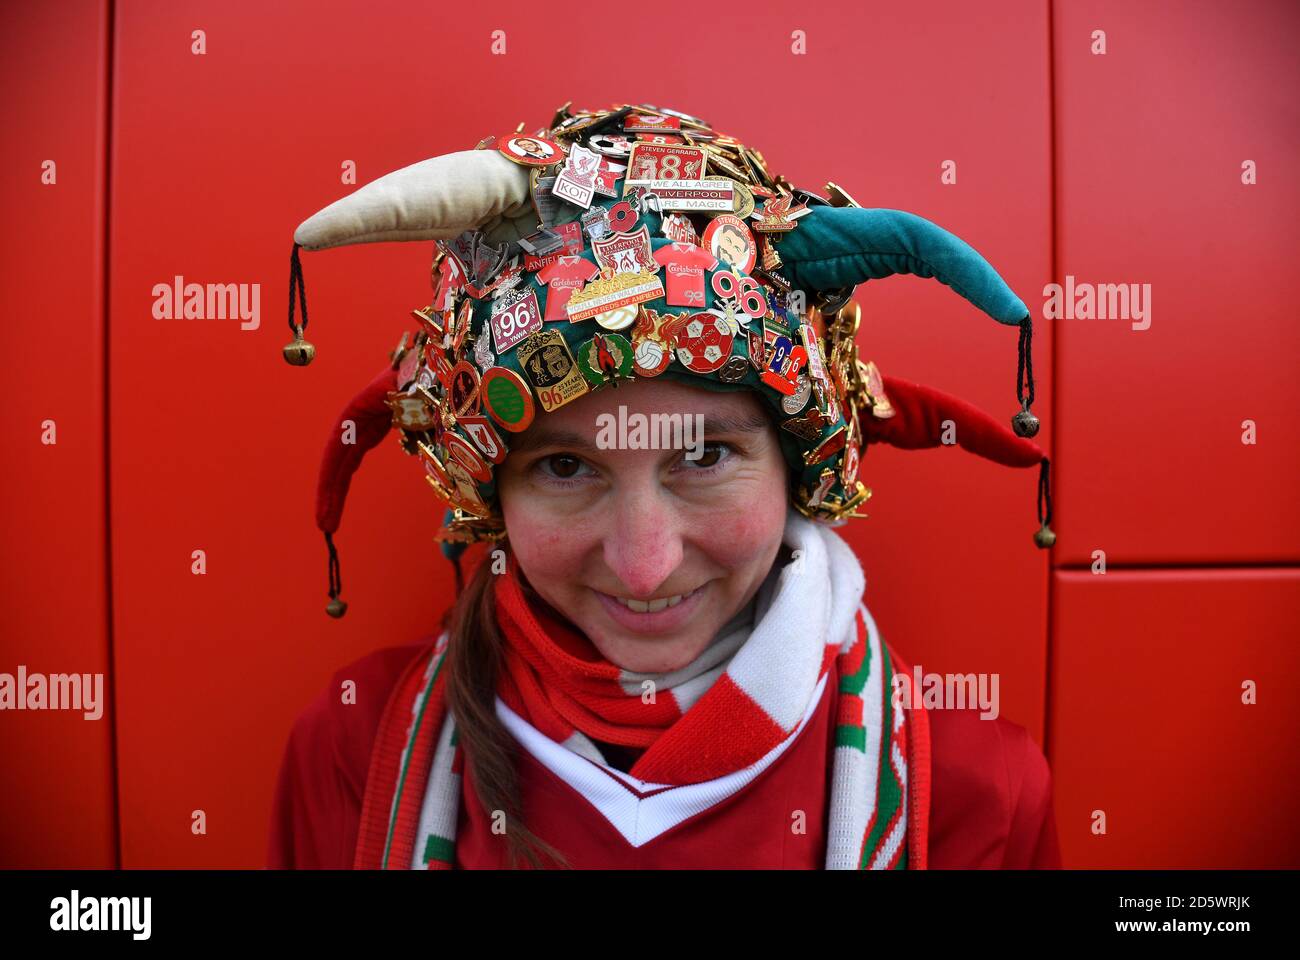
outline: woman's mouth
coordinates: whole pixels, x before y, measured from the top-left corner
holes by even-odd
[[[634,632],[651,634],[668,632],[677,629],[689,620],[698,607],[707,588],[707,583],[689,592],[644,599],[609,594],[599,591],[594,591],[613,620],[626,629]]]

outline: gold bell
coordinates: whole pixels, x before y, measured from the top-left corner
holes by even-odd
[[[305,340],[302,327],[294,326],[294,339],[283,347],[283,356],[287,363],[297,366],[305,366],[311,363],[315,354],[315,348],[313,344]]]
[[[1019,437],[1026,438],[1032,438],[1039,432],[1040,420],[1030,411],[1027,402],[1021,411],[1014,415],[1011,421],[1014,433]]]
[[[333,598],[327,606],[326,611],[329,616],[337,619],[343,617],[347,609],[347,603],[337,598]]]
[[[1034,541],[1037,546],[1042,549],[1046,549],[1052,547],[1056,539],[1056,535],[1045,522],[1041,527],[1034,535]]]

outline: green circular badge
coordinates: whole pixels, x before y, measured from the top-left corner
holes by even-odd
[[[632,371],[634,356],[632,345],[627,338],[619,334],[607,332],[597,334],[580,346],[577,351],[577,361],[582,374],[594,388],[618,378],[627,379],[634,377]]]
[[[485,411],[504,429],[511,432],[523,432],[532,422],[535,415],[535,406],[530,388],[524,379],[517,373],[505,367],[496,366],[488,369],[481,378],[480,393]]]

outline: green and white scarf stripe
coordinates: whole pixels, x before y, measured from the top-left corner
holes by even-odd
[[[413,705],[412,718],[402,755],[398,780],[390,808],[389,821],[381,868],[387,870],[398,810],[406,785],[410,762],[430,697],[445,658],[447,637],[445,633],[437,645],[426,670],[427,681]]]
[[[840,693],[856,697],[861,709],[851,722],[836,725],[827,842],[826,869],[885,869],[907,834],[906,761],[897,743],[904,717],[893,709],[889,689],[893,671],[875,623],[865,605],[858,606],[865,640],[859,641],[856,620],[839,651]],[[411,869],[450,868],[454,863],[457,824],[462,777],[452,770],[459,738],[453,716],[446,710],[421,804],[417,834],[410,865]],[[402,760],[402,771],[390,813],[389,834],[390,844],[411,753],[421,725],[426,719],[424,709],[445,657],[445,635],[431,661],[429,681],[417,703]],[[853,673],[846,672],[860,642],[864,643],[862,663]],[[906,869],[907,855],[904,848],[893,869]],[[383,865],[389,864],[387,847]]]
[[[860,604],[858,614],[863,627],[864,641],[859,641],[856,621],[838,660],[844,666],[854,660],[856,643],[865,642],[861,664],[855,672],[840,671],[840,696],[853,696],[861,707],[854,717],[837,717],[834,753],[829,816],[826,869],[849,870],[868,868],[874,846],[866,842],[868,828],[882,801],[879,791],[884,779],[881,765],[882,747],[886,758],[890,737],[881,734],[888,729],[887,661],[876,625],[865,605]]]

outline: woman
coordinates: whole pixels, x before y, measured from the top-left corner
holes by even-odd
[[[304,311],[285,358],[300,364],[311,360],[298,250],[385,239],[439,239],[435,303],[418,313],[423,329],[339,417],[356,425],[356,443],[327,445],[317,516],[330,550],[330,614],[343,616],[334,534],[352,471],[393,425],[449,509],[442,539],[455,562],[468,542],[492,545],[457,598],[438,638],[369,655],[336,676],[356,682],[357,704],[339,705],[334,684],[297,720],[280,774],[269,856],[271,866],[475,869],[511,866],[866,869],[1059,865],[1046,759],[1020,726],[960,710],[927,710],[904,690],[910,669],[882,639],[862,599],[864,576],[858,560],[835,531],[871,493],[857,478],[860,455],[870,442],[933,447],[950,420],[963,447],[1010,465],[1041,465],[1039,546],[1049,546],[1046,461],[1035,444],[1027,310],[976,251],[929,222],[896,211],[862,210],[836,188],[837,208],[768,174],[761,155],[693,118],[645,106],[559,115],[535,140],[566,155],[677,120],[668,166],[708,161],[710,195],[731,193],[729,219],[753,217],[762,267],[747,275],[719,262],[698,271],[706,310],[680,309],[694,295],[688,257],[665,289],[658,256],[708,225],[679,180],[655,178],[598,201],[555,187],[567,169],[559,162],[535,176],[505,138],[393,172],[310,218],[296,231],[290,278]],[[880,373],[856,357],[853,284],[899,271],[939,277],[1001,322],[1020,324],[1021,367],[1030,384],[1013,433],[960,400]],[[548,267],[561,254],[581,257],[578,283],[550,290]],[[564,318],[543,322],[547,296],[565,295]],[[631,147],[654,158],[662,133]],[[625,166],[602,163],[614,183]]]

